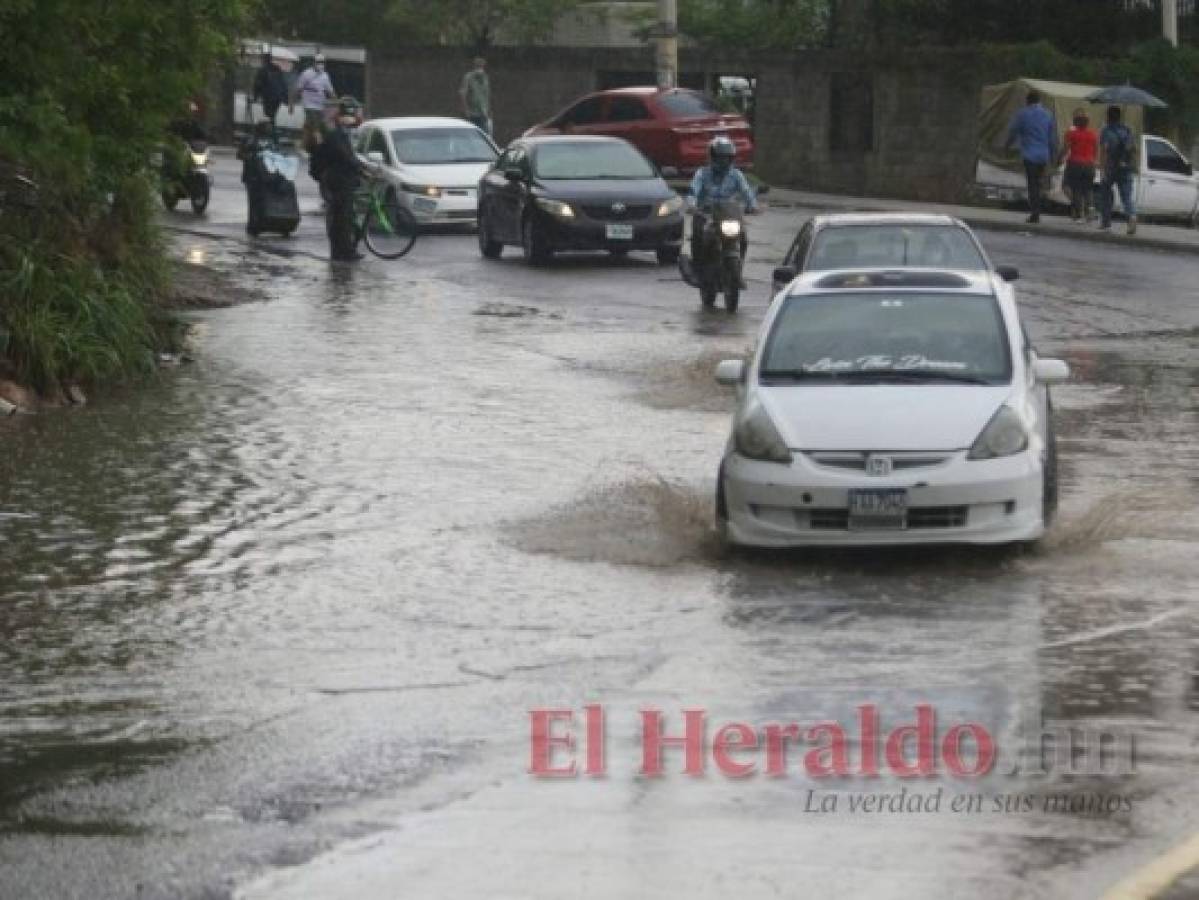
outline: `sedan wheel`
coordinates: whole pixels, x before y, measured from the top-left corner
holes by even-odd
[[[477,237],[480,250],[483,257],[489,259],[497,259],[502,255],[503,244],[492,239],[484,212],[484,207],[480,206],[478,214]]]
[[[552,254],[545,240],[543,233],[534,220],[533,216],[529,215],[525,219],[522,226],[522,248],[527,262],[532,265],[542,265],[548,262]]]

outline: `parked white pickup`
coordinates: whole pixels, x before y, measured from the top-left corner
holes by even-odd
[[[1199,178],[1190,162],[1167,139],[1154,135],[1142,135],[1138,172],[1134,178],[1135,203],[1141,215],[1184,220],[1199,228]],[[976,184],[987,197],[1008,200],[1026,199],[1027,192],[1023,176],[984,162],[980,158],[976,170]],[[1055,203],[1069,204],[1062,186],[1063,169],[1053,172],[1049,196]]]

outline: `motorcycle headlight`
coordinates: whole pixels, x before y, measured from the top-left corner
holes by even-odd
[[[734,220],[725,220],[720,223],[720,229],[723,236],[731,238],[738,237],[741,233],[741,222]]]
[[[404,183],[401,188],[406,192],[420,195],[431,198],[439,198],[442,192],[439,187],[430,185],[421,185]]]
[[[684,202],[682,198],[676,195],[661,203],[656,213],[658,217],[665,217],[673,214],[682,209]]]
[[[567,203],[555,200],[544,198],[539,198],[535,201],[540,208],[553,215],[566,219],[573,218],[575,214],[571,205]]]
[[[968,453],[968,459],[979,460],[998,458],[1014,455],[1023,451],[1028,447],[1028,433],[1020,416],[1014,409],[1005,405],[998,410],[976,440]]]
[[[208,153],[206,152],[201,153],[191,152],[191,159],[194,166],[201,167],[206,166],[208,161]]]
[[[737,451],[743,456],[751,459],[789,464],[792,460],[791,452],[782,438],[767,411],[760,404],[754,403],[742,412],[737,421],[734,432],[734,440]]]

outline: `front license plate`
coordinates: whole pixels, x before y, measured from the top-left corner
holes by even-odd
[[[426,213],[431,213],[436,211],[438,205],[436,200],[421,198],[416,198],[413,202],[416,211]]]
[[[606,237],[610,240],[633,240],[634,236],[634,225],[626,223],[608,223],[606,226]]]
[[[903,488],[886,488],[882,489],[850,489],[849,494],[849,526],[851,530],[866,529],[874,530],[883,529],[902,529],[906,527],[906,515],[908,503],[908,491]]]

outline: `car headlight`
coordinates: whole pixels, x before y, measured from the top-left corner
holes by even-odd
[[[665,217],[673,214],[682,209],[684,202],[682,198],[676,195],[660,204],[656,213],[658,217]]]
[[[1019,414],[1011,407],[1004,405],[995,414],[976,440],[968,453],[968,459],[979,460],[998,458],[1014,455],[1027,449],[1029,441],[1028,432]]]
[[[430,185],[420,185],[404,183],[401,186],[405,192],[416,194],[432,198],[439,198],[442,192],[439,187]]]
[[[571,205],[567,203],[546,198],[537,198],[536,203],[540,208],[553,215],[566,219],[573,218],[575,214]]]
[[[736,220],[725,220],[720,223],[720,229],[723,236],[731,238],[738,237],[741,233],[741,223]]]
[[[734,440],[737,451],[743,456],[751,459],[789,464],[792,460],[791,452],[782,438],[767,411],[759,403],[753,403],[745,409],[738,419],[734,431]]]

